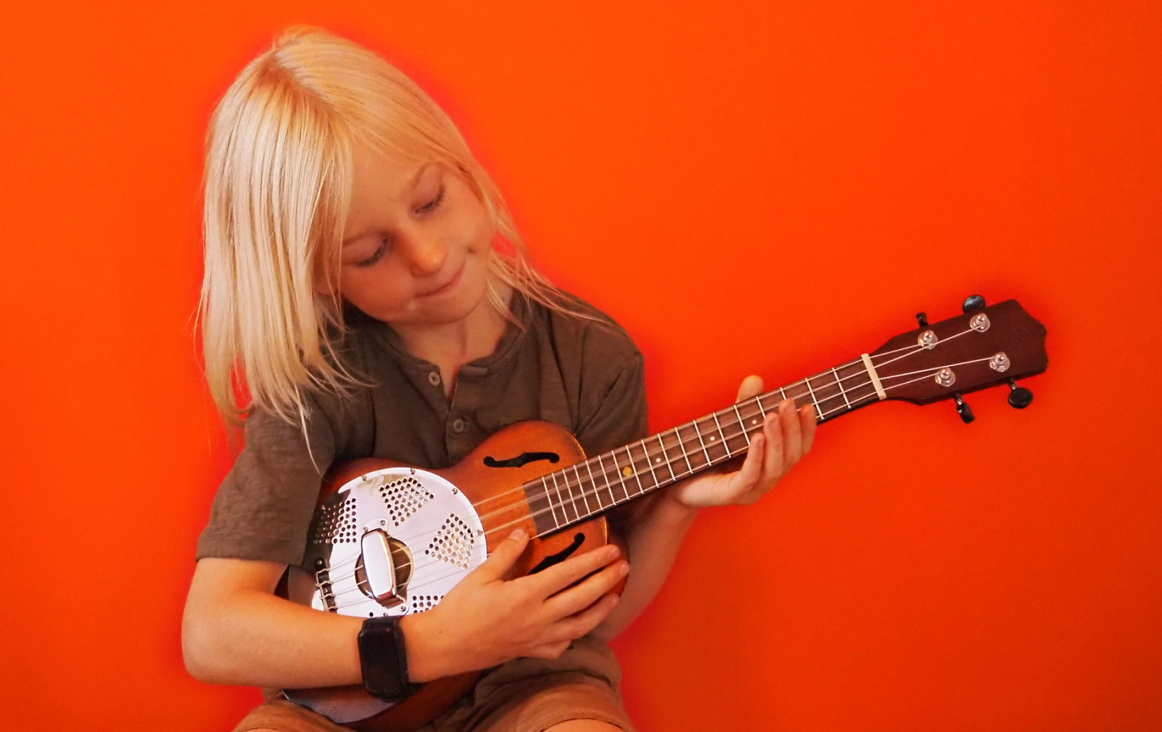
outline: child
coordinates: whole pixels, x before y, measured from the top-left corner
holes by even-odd
[[[246,445],[217,493],[209,523],[202,535],[183,624],[183,646],[190,673],[207,682],[297,689],[362,683],[384,698],[401,699],[411,684],[474,670],[491,669],[470,693],[428,727],[443,730],[633,730],[616,691],[620,672],[606,642],[631,623],[658,591],[698,507],[756,501],[811,448],[815,416],[786,402],[765,421],[739,470],[690,478],[646,499],[622,522],[634,572],[613,547],[582,553],[534,576],[506,578],[529,539],[516,531],[433,609],[371,628],[360,618],[320,612],[279,598],[274,591],[285,569],[303,562],[307,529],[325,471],[335,463],[372,455],[435,469],[455,464],[492,432],[518,421],[542,419],[566,426],[591,456],[645,437],[647,427],[642,357],[627,335],[598,310],[548,285],[526,262],[520,238],[492,181],[476,162],[452,122],[417,86],[376,54],[320,30],[289,31],[241,73],[213,114],[208,139],[205,218],[206,262],[202,315],[207,376],[213,396],[229,422],[245,422]],[[273,695],[235,729],[341,730],[321,716]],[[394,663],[403,664],[387,690],[366,679]],[[759,393],[762,381],[748,376],[739,398]],[[361,631],[388,644],[373,652],[359,640]],[[610,591],[629,574],[621,597]]]

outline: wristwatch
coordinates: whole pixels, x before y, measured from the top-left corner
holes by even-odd
[[[398,617],[374,617],[364,621],[358,637],[358,644],[364,688],[371,694],[386,701],[399,702],[413,694],[420,686],[409,682],[405,640],[400,627]]]

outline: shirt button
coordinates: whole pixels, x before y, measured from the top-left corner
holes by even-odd
[[[433,386],[439,386],[441,382],[441,377],[438,371],[433,371],[428,374],[428,379],[429,383]]]
[[[463,433],[466,427],[464,420],[460,419],[456,419],[452,424],[452,428],[455,433]]]

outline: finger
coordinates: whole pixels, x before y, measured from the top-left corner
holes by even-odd
[[[802,443],[799,415],[794,403],[789,400],[780,405],[780,419],[783,442],[782,461],[775,464],[781,467],[781,471],[784,475],[798,460],[801,455]]]
[[[620,598],[614,594],[607,594],[580,612],[559,621],[551,626],[548,632],[553,639],[568,640],[579,638],[589,633],[608,617],[620,602]]]
[[[485,561],[469,576],[475,576],[480,582],[489,582],[505,578],[525,549],[528,543],[527,533],[522,529],[517,529],[495,547]]]
[[[546,601],[545,608],[551,618],[555,620],[571,616],[582,611],[596,602],[629,574],[629,566],[627,562],[622,561],[610,565],[601,571],[590,576],[583,581],[554,595]]]
[[[761,377],[754,375],[750,375],[745,377],[740,386],[736,402],[740,402],[758,395],[762,393],[764,383]]]
[[[784,459],[787,447],[783,425],[788,402],[784,401],[779,406],[778,413],[770,418],[764,426],[765,433],[767,434],[768,446],[764,454],[763,471],[757,480],[766,492],[781,476],[783,471]]]
[[[734,475],[729,476],[731,480],[730,485],[737,492],[745,492],[751,489],[760,479],[770,441],[766,433],[768,420],[764,420],[763,429],[751,435],[747,453],[739,470]]]
[[[809,406],[800,411],[800,423],[802,438],[802,455],[809,453],[813,445],[816,429],[818,422],[814,407]]]
[[[620,552],[616,545],[611,544],[600,548],[571,557],[536,574],[518,580],[530,586],[542,597],[546,598],[578,582],[583,578],[607,565],[619,556]]]

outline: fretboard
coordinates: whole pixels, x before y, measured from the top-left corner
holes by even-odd
[[[798,408],[813,405],[818,422],[834,419],[880,398],[867,362],[861,358],[736,404],[679,426],[553,472],[523,486],[540,536],[585,520],[661,488],[745,454],[754,433],[760,431],[766,415],[778,410],[779,403],[790,398]]]

